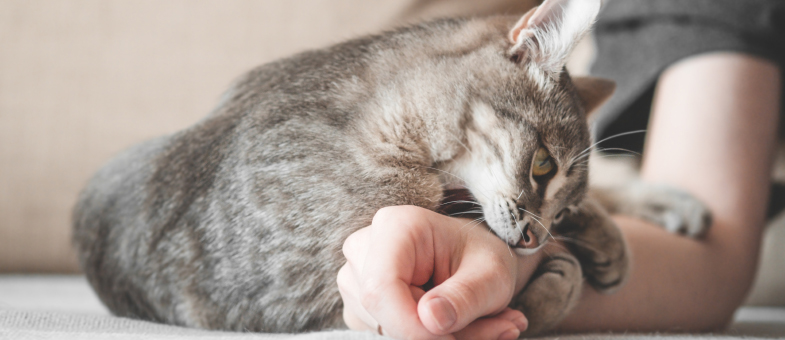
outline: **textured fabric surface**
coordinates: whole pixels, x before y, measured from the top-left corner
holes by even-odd
[[[107,316],[98,316],[49,312],[32,312],[6,311],[0,310],[0,338],[15,339],[142,339],[301,339],[371,339],[383,337],[369,333],[364,332],[336,331],[293,335],[285,334],[266,334],[222,332],[209,331],[164,325],[130,319]]]
[[[69,275],[0,275],[0,339],[177,339],[186,338],[209,339],[369,339],[382,338],[371,333],[339,331],[294,335],[281,335],[221,332],[207,331],[159,324],[110,316],[109,312],[103,307],[83,276]],[[785,337],[785,308],[759,308],[743,308],[736,314],[735,321],[725,333],[717,335],[656,335],[604,334],[549,337],[549,339],[635,339],[726,338]]]
[[[220,332],[176,327],[129,319],[107,316],[82,315],[57,312],[38,312],[7,310],[0,309],[0,338],[5,339],[178,339],[294,339],[298,340],[313,339],[386,339],[370,332],[334,331],[299,334],[267,334]],[[783,327],[785,313],[781,313],[776,321],[767,323],[770,327],[762,330],[757,328],[749,329],[744,332],[737,330],[732,330],[722,334],[595,334],[565,335],[546,337],[542,339],[586,340],[607,339],[740,339],[775,338],[784,336]],[[765,320],[766,316],[758,316]]]

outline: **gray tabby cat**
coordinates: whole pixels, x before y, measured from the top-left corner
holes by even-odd
[[[357,39],[264,65],[245,75],[229,90],[215,111],[189,129],[135,146],[109,162],[85,187],[74,213],[74,238],[83,270],[102,301],[117,315],[202,328],[268,332],[298,332],[343,327],[341,299],[334,279],[344,260],[340,248],[349,234],[370,224],[375,212],[385,206],[412,205],[438,210],[444,188],[457,184],[465,186],[479,202],[490,230],[522,254],[534,252],[555,232],[581,245],[544,263],[533,280],[511,305],[524,311],[531,321],[530,335],[547,330],[557,323],[577,300],[583,280],[604,292],[618,288],[627,276],[628,260],[622,236],[602,207],[586,197],[588,172],[585,154],[591,147],[586,115],[612,93],[613,84],[596,78],[570,78],[563,66],[572,48],[590,27],[599,8],[599,0],[549,0],[520,19],[509,17],[442,20]]]

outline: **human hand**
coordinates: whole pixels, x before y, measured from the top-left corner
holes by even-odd
[[[351,329],[376,331],[379,325],[386,335],[396,338],[417,339],[514,339],[527,328],[528,323],[522,312],[506,308],[514,294],[522,288],[539,261],[539,255],[527,258],[528,267],[520,265],[520,258],[510,251],[506,244],[482,226],[476,227],[470,220],[447,217],[422,208],[407,206],[382,208],[375,216],[372,225],[356,232],[347,239],[343,249],[348,262],[338,273],[338,284],[344,303],[344,320]],[[420,287],[430,282],[435,287],[427,292]]]

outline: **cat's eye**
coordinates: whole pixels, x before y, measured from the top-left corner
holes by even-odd
[[[532,176],[543,176],[549,174],[554,167],[553,161],[550,155],[546,149],[541,147],[537,151],[534,158],[532,169]]]

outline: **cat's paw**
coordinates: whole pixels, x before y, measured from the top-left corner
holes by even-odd
[[[638,202],[629,213],[659,225],[670,232],[697,238],[702,237],[709,229],[712,223],[712,216],[706,205],[685,191],[665,185],[657,184],[640,183],[632,187]]]
[[[511,303],[509,307],[522,311],[529,321],[529,328],[521,334],[522,337],[531,337],[545,332],[551,329],[568,314],[577,302],[582,288],[582,273],[579,261],[572,255],[568,253],[558,253],[545,260],[538,268],[533,279]]]
[[[627,254],[626,244],[619,242],[614,250],[599,252],[583,252],[575,255],[581,257],[580,261],[586,278],[588,283],[597,290],[606,294],[611,294],[617,291],[625,282],[629,275],[629,258]],[[575,251],[577,247],[572,249]]]
[[[598,290],[604,293],[612,293],[622,286],[629,275],[629,252],[621,232],[602,206],[590,198],[588,198],[578,205],[575,211],[566,216],[560,224],[553,227],[554,233],[558,235],[558,239],[570,250],[579,261],[588,283]]]

